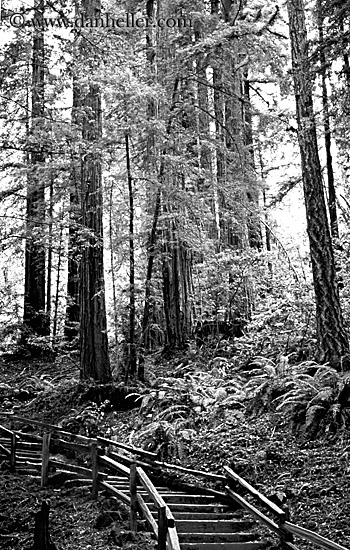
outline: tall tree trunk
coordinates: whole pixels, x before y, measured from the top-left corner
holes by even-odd
[[[318,29],[319,39],[320,61],[321,78],[322,88],[323,117],[325,146],[327,165],[328,195],[328,206],[330,221],[331,236],[335,239],[339,238],[339,233],[337,216],[335,184],[334,177],[333,164],[331,150],[331,133],[329,105],[327,86],[327,63],[325,51],[325,45],[323,27],[324,20],[322,2],[321,0],[317,0],[317,9]]]
[[[60,218],[60,226],[58,248],[57,270],[56,283],[56,289],[54,307],[53,325],[52,334],[54,344],[56,339],[57,334],[58,320],[58,313],[60,292],[61,274],[62,263],[63,249],[63,213],[62,211]]]
[[[143,311],[142,325],[141,346],[140,352],[138,376],[141,381],[144,376],[144,359],[143,355],[147,339],[148,341],[149,322],[151,311],[151,285],[156,249],[158,229],[158,224],[161,211],[162,195],[162,188],[164,184],[165,170],[165,156],[167,152],[167,143],[162,151],[158,176],[158,188],[156,193],[153,217],[152,224],[147,249],[147,262],[145,288],[144,313]],[[167,138],[170,137],[176,101],[178,96],[179,78],[176,77],[174,84],[172,99],[172,104],[170,110],[166,133]]]
[[[47,279],[46,302],[46,312],[48,317],[47,321],[50,325],[51,315],[51,296],[52,274],[52,268],[53,246],[53,208],[54,206],[53,201],[54,181],[54,177],[52,169],[50,173],[49,205],[49,209],[48,213],[49,217],[48,230],[48,243],[47,266]]]
[[[100,382],[106,382],[111,380],[111,372],[108,347],[103,258],[102,181],[101,153],[97,150],[102,134],[101,89],[95,82],[89,82],[89,76],[94,70],[94,52],[87,47],[85,54],[86,71],[83,77],[88,79],[87,84],[81,86],[82,95],[81,100],[83,115],[82,137],[86,145],[86,150],[81,159],[81,204],[82,226],[85,238],[82,246],[80,270],[80,357],[81,377],[87,379],[91,378]],[[83,7],[86,17],[100,17],[100,0],[83,0]]]
[[[161,203],[161,187],[159,186],[156,192],[156,196],[152,227],[149,239],[147,254],[148,254],[145,287],[145,296],[140,343],[138,353],[138,379],[144,382],[144,358],[146,346],[149,341],[149,320],[151,312],[151,283],[154,259],[157,230],[158,221]],[[154,30],[152,26],[146,29],[146,55],[151,79],[153,80],[155,73],[155,59],[156,51],[154,43]],[[153,172],[155,163],[155,137],[153,131],[147,138],[146,169]],[[153,97],[149,99],[147,107],[147,119],[152,122],[155,116],[156,110],[155,100]],[[154,0],[146,0],[146,15],[149,20],[154,19],[155,11],[155,4]]]
[[[44,78],[44,31],[39,28],[34,29],[32,68],[32,114],[31,135],[33,151],[30,156],[30,163],[28,175],[26,237],[25,264],[24,313],[23,319],[25,324],[36,333],[41,336],[49,334],[49,326],[48,319],[45,309],[45,255],[44,234],[45,212],[45,193],[44,178],[39,169],[45,165],[45,154],[42,149],[42,145],[36,135],[36,131],[40,133],[43,129],[45,105],[44,87],[45,83]],[[43,17],[43,3],[36,0],[35,5],[35,17],[39,19]]]
[[[115,333],[115,346],[118,347],[118,310],[117,299],[116,284],[115,261],[113,235],[113,212],[112,208],[113,202],[113,194],[114,188],[113,181],[112,179],[110,190],[109,220],[109,229],[110,251],[111,272],[112,282],[113,306],[114,335]]]
[[[129,356],[128,366],[126,376],[127,380],[128,375],[133,376],[136,372],[136,356],[135,333],[135,267],[134,244],[134,202],[133,183],[131,171],[130,151],[129,142],[129,135],[127,131],[125,134],[126,162],[127,168],[128,192],[129,196],[129,267],[130,271],[129,276]]]
[[[79,299],[80,250],[78,242],[79,238],[79,225],[81,222],[81,214],[79,190],[81,177],[80,170],[80,160],[76,141],[79,143],[81,136],[79,125],[80,125],[81,93],[77,73],[77,63],[80,53],[77,44],[73,45],[73,100],[71,117],[72,125],[72,132],[74,137],[71,154],[70,187],[69,228],[68,243],[68,263],[66,317],[64,331],[66,338],[71,341],[78,336],[79,332],[80,310]],[[77,0],[75,0],[75,11],[76,17],[78,17],[80,8]]]
[[[183,348],[191,331],[192,323],[191,295],[192,293],[192,256],[189,250],[179,237],[175,219],[173,219],[174,214],[165,208],[168,218],[167,223],[168,227],[164,233],[162,269],[163,281],[163,296],[167,338],[165,350],[170,351]]]
[[[248,187],[247,194],[247,198],[250,206],[247,218],[248,237],[250,248],[262,249],[262,236],[259,216],[254,212],[258,210],[259,204],[259,194],[256,179],[254,155],[253,138],[252,111],[250,96],[250,83],[248,79],[248,70],[245,68],[242,83],[244,130],[244,136],[245,156],[244,169],[247,174]]]
[[[292,56],[292,63],[300,150],[307,221],[307,230],[309,239],[316,307],[316,321],[318,348],[318,359],[323,362],[327,361],[336,368],[348,367],[348,360],[349,348],[343,322],[338,290],[333,249],[327,218],[327,212],[323,189],[321,168],[318,151],[315,118],[313,109],[312,82],[308,53],[308,43],[303,0],[287,0]]]
[[[192,255],[183,236],[183,217],[186,207],[178,200],[173,201],[170,197],[175,195],[175,190],[181,188],[183,193],[186,193],[186,185],[187,181],[186,174],[169,166],[167,173],[167,188],[165,192],[165,200],[163,205],[165,230],[163,232],[164,237],[162,262],[164,311],[165,315],[167,338],[166,351],[183,348],[186,343],[191,332],[193,315],[192,308]],[[196,119],[193,111],[180,110],[177,116],[180,125],[183,132],[185,145],[183,146],[179,143],[173,146],[177,154],[183,154],[190,158],[193,156],[193,145],[195,145]],[[180,80],[179,98],[185,103],[193,104],[195,96],[194,89],[184,78]],[[190,141],[185,140],[190,133]],[[193,71],[192,65],[189,71]]]

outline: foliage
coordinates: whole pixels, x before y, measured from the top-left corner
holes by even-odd
[[[138,395],[141,401],[140,412],[141,429],[131,437],[131,443],[141,445],[147,449],[159,453],[164,460],[170,457],[181,461],[188,454],[198,429],[204,424],[214,418],[224,415],[225,411],[244,408],[244,400],[246,395],[243,386],[243,379],[237,372],[229,373],[232,366],[226,358],[216,357],[209,365],[208,371],[201,371],[195,368],[195,363],[188,364],[185,373],[182,362],[175,370],[176,377],[159,377],[153,380],[151,392],[144,395]]]
[[[251,356],[262,356],[270,358],[277,363],[280,357],[287,356],[290,363],[297,363],[303,360],[313,359],[315,351],[315,331],[314,308],[312,288],[306,272],[303,277],[304,259],[298,258],[298,272],[300,279],[296,280],[292,272],[285,269],[285,258],[279,258],[274,255],[275,273],[271,275],[261,265],[255,283],[257,294],[260,299],[256,299],[256,308],[248,327],[249,334],[255,345],[251,351]]]
[[[348,420],[348,411],[344,409],[339,401],[339,397],[346,386],[346,382],[343,375],[327,365],[319,365],[313,362],[304,362],[297,365],[291,365],[286,357],[282,357],[277,364],[262,358],[256,360],[255,364],[261,367],[250,372],[250,378],[245,387],[247,394],[251,396],[250,410],[257,414],[265,410],[283,411],[284,415],[291,420],[292,426],[302,432],[309,437],[314,437],[319,431],[326,432],[345,426]]]
[[[110,408],[110,402],[107,400],[99,405],[92,403],[86,405],[79,410],[75,409],[71,409],[62,422],[62,426],[69,431],[73,431],[73,433],[82,433],[88,437],[94,437],[102,432],[102,426],[106,417],[106,413]]]

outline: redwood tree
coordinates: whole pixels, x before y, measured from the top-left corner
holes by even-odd
[[[25,261],[24,317],[23,315],[24,324],[40,336],[49,334],[48,317],[45,312],[45,251],[43,239],[45,216],[45,179],[40,172],[45,163],[45,154],[43,145],[39,140],[43,130],[45,109],[44,40],[44,31],[40,28],[35,28],[33,38],[32,71],[32,88],[31,127],[28,127],[28,137],[31,144],[31,151],[28,155],[28,169],[26,236]],[[42,2],[36,0],[34,16],[39,19],[43,17],[43,7]],[[38,141],[35,136],[39,136]]]
[[[349,348],[348,341],[344,329],[337,282],[334,256],[330,232],[327,217],[327,212],[322,181],[322,174],[318,150],[312,91],[313,81],[311,73],[305,15],[304,4],[303,0],[287,0],[292,56],[292,63],[298,127],[298,136],[300,148],[303,183],[307,222],[316,306],[316,323],[319,357],[319,361],[329,361],[331,365],[339,369],[343,367],[347,368]]]
[[[81,194],[82,244],[80,268],[80,365],[82,378],[91,378],[97,381],[106,382],[111,380],[111,372],[108,349],[104,278],[103,251],[102,186],[102,174],[100,142],[102,134],[101,90],[94,73],[97,66],[96,53],[97,49],[93,43],[90,35],[87,40],[83,35],[81,50],[84,56],[84,82],[81,83],[82,133],[84,152],[81,158]],[[82,4],[86,17],[96,18],[100,16],[100,0],[84,0]]]
[[[70,199],[68,253],[67,300],[65,330],[65,335],[71,342],[78,334],[78,328],[80,316],[79,297],[79,276],[80,252],[78,244],[79,237],[80,207],[79,187],[80,175],[80,165],[78,155],[73,149],[71,156],[70,189]],[[80,106],[80,91],[76,75],[73,78],[73,94],[72,121],[73,131],[79,127],[79,120],[78,113]]]

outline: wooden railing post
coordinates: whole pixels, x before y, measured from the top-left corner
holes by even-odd
[[[14,429],[14,425],[15,423],[13,417],[12,419],[10,415],[10,430],[13,431]]]
[[[284,519],[279,521],[278,523],[280,528],[282,532],[282,535],[280,536],[280,540],[282,548],[285,546],[283,542],[288,542],[293,543],[294,539],[294,538],[293,534],[289,533],[290,532],[285,531],[284,526],[285,521],[290,521],[290,511],[287,505],[281,505],[282,508],[285,513],[285,517]]]
[[[10,470],[11,472],[15,472],[16,466],[16,443],[17,437],[15,433],[12,433],[11,436],[11,445],[10,464]]]
[[[166,550],[167,531],[168,529],[167,525],[166,506],[159,507],[158,510],[158,550]]]
[[[90,445],[91,459],[92,481],[92,499],[96,499],[98,495],[98,463],[97,444],[97,440],[94,440]]]
[[[137,477],[136,464],[135,462],[130,465],[130,524],[130,530],[133,532],[137,532]]]
[[[50,447],[50,443],[51,433],[45,432],[43,433],[42,442],[42,458],[41,481],[41,487],[43,487],[47,486],[48,482],[49,459]]]

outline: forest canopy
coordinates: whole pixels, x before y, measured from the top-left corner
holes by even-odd
[[[144,357],[159,349],[167,356],[192,346],[199,348],[215,336],[222,339],[249,338],[251,355],[290,356],[292,361],[315,360],[346,372],[349,366],[349,293],[348,258],[350,209],[348,187],[349,165],[349,2],[287,0],[282,2],[251,0],[172,1],[156,0],[56,2],[35,0],[31,3],[2,2],[0,89],[0,162],[1,330],[4,349],[12,345],[17,353],[35,354],[37,350],[79,349],[81,379],[109,382],[117,365],[118,376],[144,378]]]

